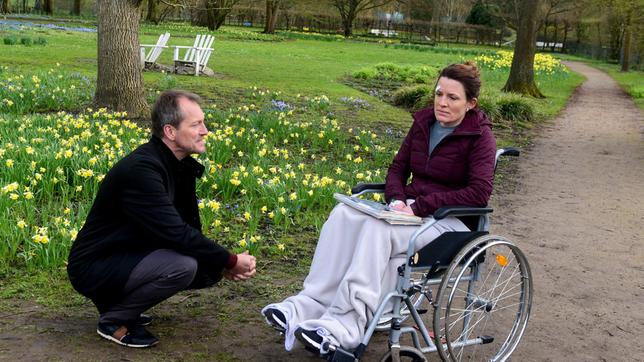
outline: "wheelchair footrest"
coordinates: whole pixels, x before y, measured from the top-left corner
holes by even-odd
[[[491,343],[494,341],[494,337],[490,336],[481,336],[478,338],[481,338],[482,342],[482,344],[486,344]]]
[[[355,362],[356,360],[354,354],[344,350],[340,348],[337,348],[332,354],[328,360],[334,362]]]

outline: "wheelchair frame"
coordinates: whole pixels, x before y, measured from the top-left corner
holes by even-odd
[[[323,347],[329,351],[325,358],[331,361],[359,361],[376,330],[389,330],[389,351],[383,356],[382,361],[401,361],[405,356],[414,361],[426,361],[424,353],[438,352],[442,361],[460,361],[466,359],[478,359],[476,354],[465,354],[465,347],[491,344],[493,356],[480,356],[487,360],[496,361],[505,361],[516,348],[527,326],[532,302],[532,279],[529,265],[525,256],[517,246],[503,237],[489,235],[489,215],[491,208],[461,207],[444,207],[435,212],[432,219],[419,227],[410,239],[405,263],[399,267],[396,289],[390,292],[382,299],[367,328],[361,344],[352,352],[330,345]],[[415,245],[417,238],[440,220],[449,216],[478,216],[478,228],[474,231],[444,233],[416,252]],[[491,329],[504,322],[512,324],[500,328],[509,329],[497,351],[494,335],[470,335],[481,326],[484,332],[491,317],[504,312],[509,320],[491,324]],[[384,191],[384,184],[361,184],[351,189],[354,196],[366,193]],[[421,316],[429,310],[420,308],[426,301],[433,308],[432,337]],[[501,155],[519,156],[519,149],[505,148],[496,151],[495,167]],[[401,346],[400,341],[403,334],[410,334],[414,346]],[[491,276],[494,284],[490,290],[477,290],[477,283],[485,286]],[[488,262],[488,273],[484,276],[481,272],[486,258],[494,260]],[[415,326],[402,325],[410,315]],[[389,307],[389,301],[393,301],[393,311],[389,314],[384,313]],[[443,253],[430,252],[430,246],[436,250],[448,250]],[[435,298],[431,287],[438,284]],[[467,289],[461,288],[459,284],[467,282]],[[421,346],[420,334],[426,346]],[[510,299],[513,304],[503,305]],[[495,281],[492,272],[498,273]],[[383,315],[387,323],[382,322]]]

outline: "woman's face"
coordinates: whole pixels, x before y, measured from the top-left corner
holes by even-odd
[[[436,119],[444,126],[449,127],[454,127],[461,123],[467,111],[476,105],[476,99],[467,100],[464,86],[458,81],[444,77],[440,77],[437,83],[434,100],[434,110]]]

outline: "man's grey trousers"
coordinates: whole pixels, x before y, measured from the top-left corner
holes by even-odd
[[[197,262],[194,258],[181,254],[169,249],[158,249],[149,254],[137,264],[130,275],[123,292],[125,296],[121,301],[106,312],[100,315],[99,323],[109,323],[126,324],[135,320],[143,312],[189,286],[196,275],[197,269]]]

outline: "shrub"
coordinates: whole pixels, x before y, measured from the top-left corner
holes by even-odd
[[[18,43],[18,39],[17,37],[12,35],[13,36],[10,36],[3,38],[3,41],[5,45],[14,45]]]
[[[495,122],[495,127],[498,125],[503,126],[495,121],[499,120],[500,120],[501,116],[497,102],[499,95],[497,92],[495,96],[488,93],[482,93],[478,99],[477,103],[479,108],[483,110],[493,122]]]
[[[21,37],[20,42],[22,44],[26,46],[31,46],[33,44],[33,40],[29,37]]]
[[[534,108],[531,102],[527,98],[517,94],[505,93],[497,102],[497,106],[501,117],[506,120],[516,123],[532,122],[536,119]]]
[[[377,70],[370,68],[366,68],[360,70],[353,73],[353,77],[359,79],[368,80],[376,78],[377,74]]]
[[[355,72],[351,75],[356,79],[369,80],[375,80],[422,84],[431,82],[437,74],[437,70],[435,68],[427,66],[403,66],[388,62],[378,64],[373,67],[365,68]]]
[[[514,93],[506,93],[495,90],[491,90],[486,88],[482,93],[478,99],[478,105],[488,116],[494,124],[495,129],[506,129],[529,128],[531,127],[530,123],[534,122],[537,117],[537,112],[535,107],[535,103],[528,98]]]
[[[42,37],[38,37],[34,42],[35,45],[45,46],[48,43],[46,38]]]
[[[415,86],[410,86],[402,87],[397,90],[393,93],[392,100],[394,105],[402,107],[409,109],[415,109],[416,107],[422,99],[426,99],[427,96],[431,94],[431,90],[429,86],[425,85],[419,85]]]

